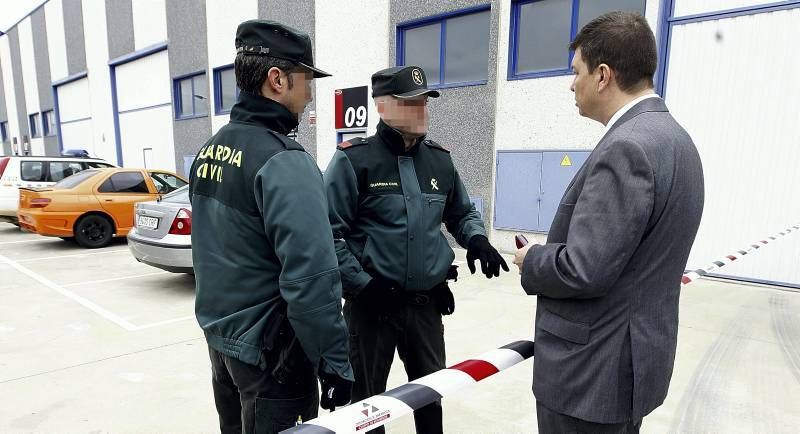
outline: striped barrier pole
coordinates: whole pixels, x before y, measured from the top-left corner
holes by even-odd
[[[794,225],[774,235],[750,244],[747,248],[733,252],[713,262],[706,267],[687,272],[682,278],[682,287],[713,271],[733,262],[744,256],[752,253],[764,246],[774,242],[783,237],[793,232],[800,231],[800,225]]]
[[[334,412],[322,416],[282,432],[287,433],[322,434],[363,432],[376,428],[434,402],[467,386],[475,383],[532,357],[534,350],[534,340],[519,340],[448,368],[433,373],[380,394],[338,409]]]
[[[346,406],[287,430],[281,433],[325,434],[357,433],[379,427],[443,398],[469,385],[473,384],[534,356],[534,340],[520,340],[410,382],[380,394]],[[775,235],[751,244],[747,249],[739,250],[716,261],[707,267],[686,273],[682,278],[682,287],[715,270],[763,247],[790,233],[800,230],[800,225],[795,225]],[[528,242],[522,238],[519,243]]]

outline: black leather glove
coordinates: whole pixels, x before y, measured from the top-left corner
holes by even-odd
[[[319,376],[321,387],[321,393],[320,406],[324,409],[332,411],[337,407],[343,406],[349,404],[351,400],[352,392],[353,382],[340,377],[338,375],[322,372]]]
[[[458,266],[456,265],[450,265],[445,280],[448,281],[450,280],[457,281],[458,275]]]
[[[467,256],[466,257],[471,274],[475,274],[476,268],[474,262],[477,258],[480,262],[482,272],[488,278],[495,276],[499,276],[501,266],[507,273],[509,269],[505,261],[495,248],[491,245],[486,237],[482,235],[474,235],[468,242]]]
[[[368,283],[366,287],[360,292],[357,298],[377,308],[381,307],[386,308],[397,306],[401,295],[401,291],[399,287],[396,283],[384,278],[380,276],[374,276]]]
[[[449,315],[453,313],[455,308],[455,303],[454,296],[446,281],[432,289],[432,293],[438,312],[443,315]]]

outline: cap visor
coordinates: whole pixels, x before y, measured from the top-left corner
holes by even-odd
[[[417,97],[425,94],[431,97],[436,98],[440,96],[439,92],[435,90],[425,89],[418,89],[413,91],[400,94],[393,94],[394,97],[402,99],[407,99]]]
[[[332,74],[326,72],[314,67],[301,62],[298,62],[298,64],[308,69],[313,73],[313,77],[316,78],[322,78],[332,76]]]

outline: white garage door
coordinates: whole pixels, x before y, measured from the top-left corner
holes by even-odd
[[[672,113],[689,132],[697,145],[704,163],[706,186],[706,205],[700,230],[689,261],[689,269],[700,267],[724,255],[800,222],[800,151],[800,111],[796,106],[800,98],[800,88],[797,84],[797,56],[793,54],[800,36],[800,8],[677,25],[673,27],[666,83],[666,101]],[[723,267],[721,275],[800,286],[800,234],[792,234],[750,256]]]
[[[171,84],[167,51],[163,50],[134,61],[120,65],[115,67],[119,118],[119,127],[123,161],[124,167],[143,167],[159,169],[176,170],[172,127]]]
[[[94,145],[91,114],[91,104],[89,90],[88,78],[84,78],[61,85],[56,88],[58,99],[60,123],[63,149],[87,149],[91,155],[98,155]]]

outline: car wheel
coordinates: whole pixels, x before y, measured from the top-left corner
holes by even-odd
[[[113,227],[110,221],[105,217],[98,215],[88,215],[81,218],[75,226],[75,239],[78,244],[86,248],[98,248],[107,246],[111,242],[113,235]]]

